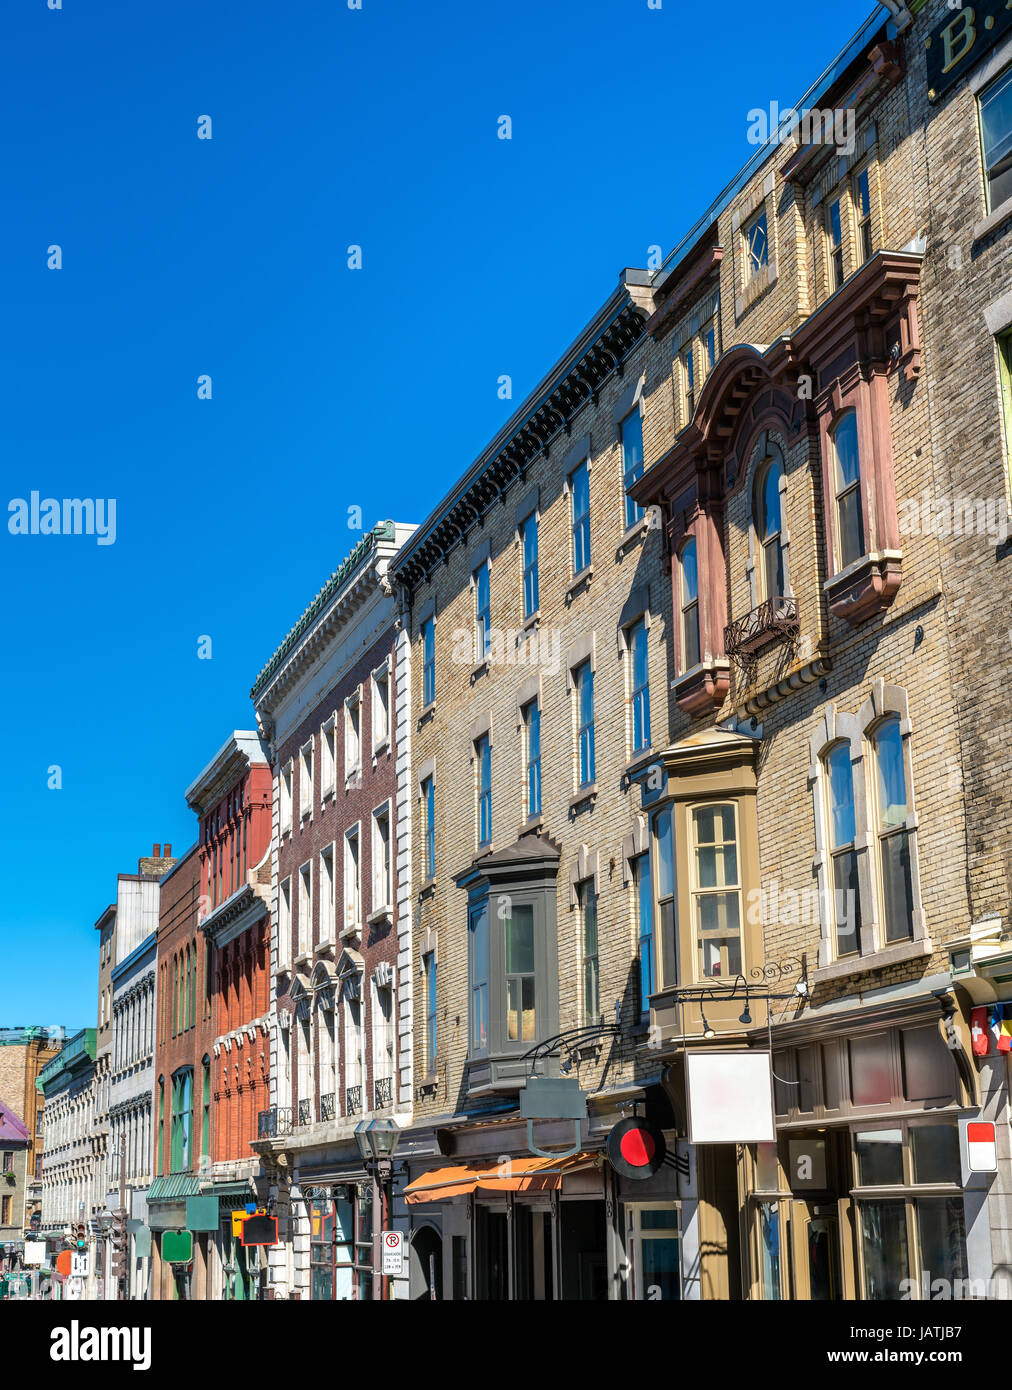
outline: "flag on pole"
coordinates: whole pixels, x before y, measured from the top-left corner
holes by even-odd
[[[973,1055],[978,1056],[984,1056],[988,1054],[989,1048],[989,1039],[987,1029],[987,1008],[982,1006],[973,1008],[971,1016],[971,1032]]]
[[[998,1047],[998,1052],[1009,1053],[1012,1049],[1012,1005],[1007,1004],[1002,1006],[1002,1019]]]

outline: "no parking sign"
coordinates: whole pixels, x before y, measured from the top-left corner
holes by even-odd
[[[395,1231],[383,1231],[381,1238],[382,1262],[382,1274],[398,1276],[403,1273],[403,1237],[401,1232]]]

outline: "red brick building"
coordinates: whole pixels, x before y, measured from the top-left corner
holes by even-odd
[[[208,988],[210,1106],[209,1166],[200,1194],[217,1206],[205,1209],[204,1219],[216,1229],[216,1297],[246,1299],[257,1290],[258,1252],[245,1250],[232,1239],[231,1211],[255,1199],[260,1162],[249,1146],[257,1133],[257,1115],[269,1105],[270,1042],[269,1037],[271,774],[267,752],[254,732],[236,730],[186,792],[187,802],[199,817],[200,928],[212,960]]]
[[[164,1232],[188,1230],[186,1198],[200,1192],[201,1173],[210,1160],[210,1056],[214,1034],[211,1004],[209,954],[199,924],[200,898],[200,848],[195,843],[165,875],[160,882],[156,964],[156,1020],[153,1181],[148,1194],[148,1217],[152,1235],[152,1297],[158,1299],[210,1297],[208,1236],[195,1235],[193,1268],[189,1275],[162,1260]]]

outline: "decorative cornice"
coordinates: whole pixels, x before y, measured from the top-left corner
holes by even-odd
[[[257,676],[250,693],[251,699],[259,705],[282,668],[295,649],[332,602],[340,595],[340,603],[330,618],[343,621],[350,611],[363,597],[362,580],[374,581],[371,561],[376,558],[378,541],[394,542],[396,538],[395,522],[388,520],[377,524],[363,536],[340,566],[335,570]],[[274,700],[267,703],[274,703],[280,691],[271,691]],[[345,593],[340,592],[350,585]],[[353,577],[357,582],[351,585]]]
[[[573,419],[588,401],[596,403],[601,386],[615,372],[621,373],[625,360],[641,341],[653,298],[639,286],[636,272],[627,272],[627,278],[596,320],[523,404],[426,522],[421,525],[394,558],[390,568],[395,581],[409,588],[429,576],[439,561],[446,561],[457,545],[465,545],[471,532],[482,526],[494,503],[502,500],[514,481],[524,480],[528,469],[537,458],[548,455],[556,439],[570,437]]]
[[[270,887],[248,882],[199,922],[200,929],[211,944],[219,948],[225,946],[263,918],[267,914],[270,892]]]

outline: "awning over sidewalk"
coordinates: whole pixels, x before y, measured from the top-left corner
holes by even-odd
[[[410,1204],[439,1201],[469,1194],[477,1190],[492,1192],[540,1192],[560,1189],[564,1174],[596,1165],[597,1157],[591,1153],[579,1153],[562,1158],[526,1157],[507,1160],[490,1167],[488,1163],[461,1165],[433,1170],[415,1179],[405,1188],[405,1199]]]

